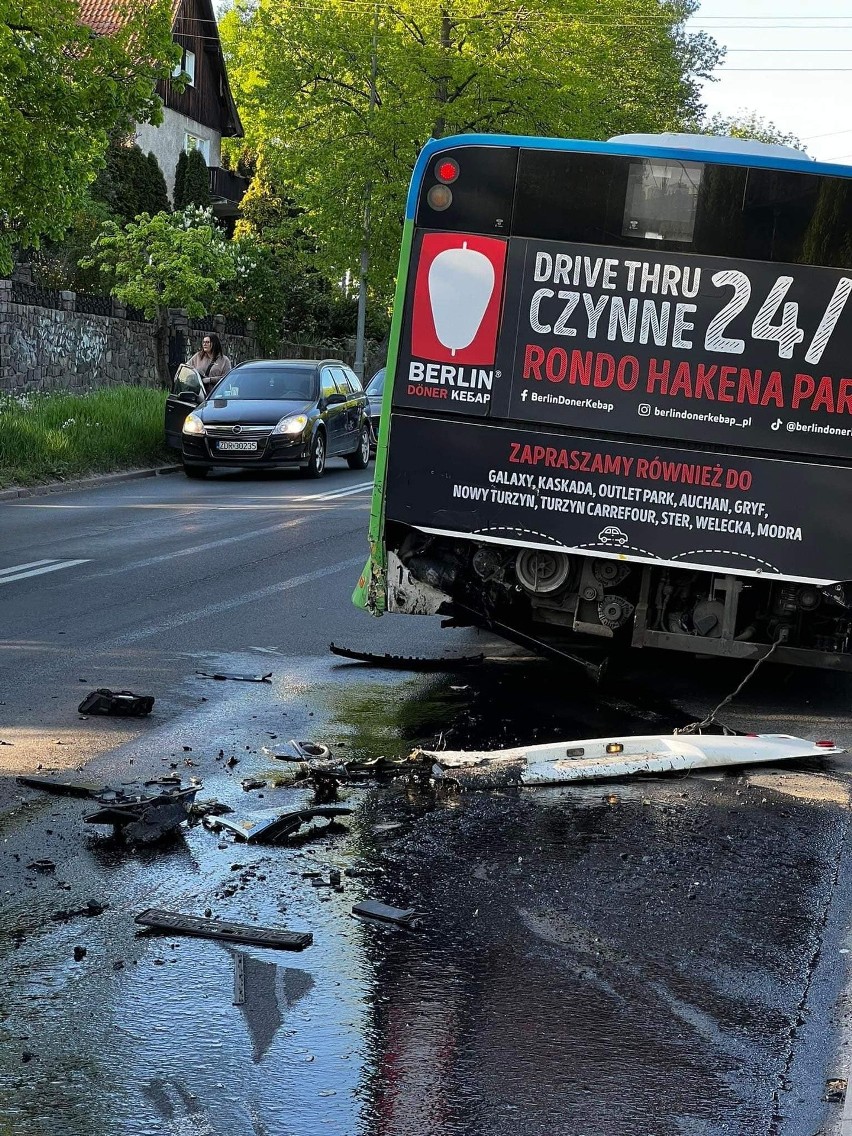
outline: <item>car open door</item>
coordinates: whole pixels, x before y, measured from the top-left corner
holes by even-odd
[[[204,400],[205,394],[202,380],[197,371],[184,364],[179,366],[172,382],[172,389],[167,398],[165,412],[165,438],[167,447],[178,450],[182,449],[182,428],[187,415]]]

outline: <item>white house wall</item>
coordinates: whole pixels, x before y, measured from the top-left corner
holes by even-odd
[[[209,150],[206,163],[211,167],[221,165],[221,134],[214,130],[168,108],[163,108],[163,121],[161,125],[142,124],[136,126],[136,142],[145,154],[154,153],[165,177],[169,198],[173,198],[175,170],[179,155],[184,148],[185,135],[189,133],[208,142]]]

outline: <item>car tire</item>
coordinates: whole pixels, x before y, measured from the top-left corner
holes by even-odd
[[[205,479],[210,471],[208,466],[189,465],[184,463],[183,469],[186,476],[191,479]]]
[[[325,471],[326,459],[326,442],[324,430],[317,430],[312,443],[309,460],[303,472],[306,476],[316,479],[322,477]]]
[[[358,448],[355,452],[347,456],[347,462],[351,470],[364,470],[369,464],[371,449],[371,434],[368,425],[362,427]]]

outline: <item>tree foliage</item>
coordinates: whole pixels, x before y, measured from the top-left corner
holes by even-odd
[[[168,199],[164,179],[155,155],[151,154],[146,158],[137,144],[125,135],[112,137],[105,156],[105,163],[91,187],[91,197],[105,205],[114,219],[126,224],[144,211],[151,214],[168,209]]]
[[[217,302],[222,285],[237,275],[239,250],[214,223],[211,212],[190,207],[181,212],[145,214],[123,227],[111,221],[105,223],[95,241],[91,257],[83,262],[84,267],[96,266],[109,285],[111,294],[124,303],[141,309],[151,319],[164,308],[182,308],[192,317],[206,315]]]
[[[10,271],[12,246],[35,247],[43,236],[61,236],[99,168],[110,132],[133,121],[156,121],[159,113],[155,82],[169,75],[177,57],[171,36],[171,6],[168,0],[126,0],[122,27],[112,35],[97,35],[81,24],[75,0],[0,0],[0,265],[0,272]]]
[[[176,163],[174,180],[173,199],[174,208],[180,210],[185,203],[184,191],[187,163],[187,154],[185,150],[181,150]]]
[[[417,153],[429,137],[468,132],[503,132],[601,138],[626,131],[672,129],[699,113],[698,78],[708,73],[721,54],[710,38],[686,33],[684,23],[695,7],[695,0],[545,0],[532,6],[514,1],[488,10],[470,0],[401,0],[393,6],[326,0],[310,7],[296,0],[239,0],[222,20],[221,32],[229,60],[229,71],[250,146],[303,211],[299,221],[317,236],[317,254],[331,275],[356,267],[365,205],[369,193],[371,283],[387,301],[396,267],[406,188]]]
[[[177,184],[175,190],[175,209],[183,209],[190,205],[199,208],[206,208],[210,203],[209,180],[209,171],[203,155],[199,149],[193,149],[188,153],[179,192]]]
[[[804,151],[806,147],[794,134],[785,132],[770,121],[762,118],[754,113],[743,113],[735,116],[714,115],[702,123],[697,129],[701,133],[738,138],[790,146]]]

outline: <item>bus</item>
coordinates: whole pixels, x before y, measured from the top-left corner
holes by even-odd
[[[818,163],[787,146],[700,135],[622,135],[607,142],[494,135],[455,136],[428,142],[417,160],[408,196],[390,341],[369,533],[370,556],[352,599],[372,613],[438,614],[449,624],[484,627],[543,653],[577,660],[596,671],[617,645],[744,659],[774,655],[774,661],[845,670],[852,667],[852,168]]]

